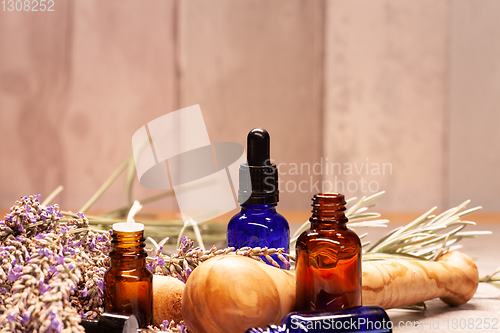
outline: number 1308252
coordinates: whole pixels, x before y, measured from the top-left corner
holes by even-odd
[[[2,7],[3,11],[34,11],[32,12],[41,11],[41,12],[48,11],[54,11],[54,7],[55,3],[54,0],[2,0],[0,3]]]

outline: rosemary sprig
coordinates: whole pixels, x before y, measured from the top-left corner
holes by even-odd
[[[480,283],[481,282],[487,283],[492,285],[498,288],[500,288],[500,277],[494,277],[499,274],[500,274],[500,267],[499,267],[491,274],[479,279]]]
[[[461,246],[451,246],[464,238],[469,238],[492,233],[489,231],[462,231],[467,225],[475,225],[475,223],[470,221],[462,221],[460,218],[481,209],[480,206],[465,210],[464,209],[470,201],[468,200],[461,204],[446,211],[437,216],[431,214],[437,209],[434,207],[408,224],[404,226],[397,228],[387,234],[369,248],[367,253],[385,253],[387,258],[396,255],[409,255],[428,260],[436,260],[444,253],[450,250],[459,248]],[[365,254],[363,259],[371,257]]]

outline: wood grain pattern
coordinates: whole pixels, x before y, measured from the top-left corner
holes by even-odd
[[[189,331],[195,333],[243,333],[251,327],[264,327],[270,324],[279,325],[281,320],[295,307],[295,277],[292,271],[284,270],[273,267],[243,256],[235,255],[233,256],[222,256],[211,258],[194,270],[187,280],[182,301],[182,310],[183,318]]]
[[[443,139],[445,135],[444,110],[446,99],[446,71],[448,6],[447,2],[383,0],[379,1],[328,1],[327,14],[325,106],[324,155],[330,163],[339,163],[344,168],[324,177],[333,184],[338,182],[338,191],[344,191],[347,197],[369,195],[378,187],[389,192],[380,200],[382,209],[399,211],[404,210],[422,210],[443,203],[443,182],[444,152]],[[354,170],[352,175],[345,163],[356,164],[360,173]],[[360,167],[369,162],[368,174]],[[392,164],[392,173],[388,164],[383,175],[384,162]],[[373,163],[380,165],[380,176],[376,170]]]
[[[376,305],[388,309],[419,303],[439,297],[443,301],[451,306],[461,305],[469,301],[474,295],[478,287],[479,279],[478,270],[473,260],[467,254],[457,251],[452,251],[443,255],[436,261],[404,260],[391,259],[380,261],[364,262],[362,267],[363,275],[362,279],[363,283],[363,305]]]
[[[491,0],[479,2],[461,0],[452,2],[452,12],[450,64],[450,96],[449,117],[448,160],[447,189],[448,205],[455,205],[469,198],[473,199],[474,204],[483,206],[486,211],[500,211],[500,106],[500,27],[499,22],[500,2]]]

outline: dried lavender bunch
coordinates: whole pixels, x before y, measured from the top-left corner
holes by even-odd
[[[63,216],[57,204],[45,207],[40,204],[41,194],[21,197],[10,209],[10,213],[5,216],[5,221],[0,222],[0,240],[1,240],[10,235],[22,235],[26,237],[31,237],[44,231],[54,229],[59,220]]]
[[[185,283],[192,271],[203,262],[213,257],[223,255],[242,255],[259,261],[264,262],[263,258],[267,259],[272,265],[279,268],[279,264],[270,255],[276,255],[279,260],[289,266],[290,264],[286,257],[292,258],[285,253],[283,248],[278,249],[272,248],[262,248],[258,247],[254,248],[246,247],[236,250],[232,247],[218,250],[214,245],[210,250],[204,250],[199,247],[194,248],[194,241],[190,240],[186,237],[182,237],[181,243],[175,254],[169,256],[161,254],[162,246],[157,246],[152,257],[147,257],[149,269],[156,274],[172,276],[176,277]]]
[[[81,275],[77,262],[72,258],[65,255],[62,239],[66,238],[64,233],[51,231],[59,231],[59,221],[62,216],[58,206],[45,207],[39,204],[40,195],[23,197],[11,208],[10,213],[5,216],[5,221],[0,222],[1,235],[0,239],[2,246],[1,252],[2,260],[1,283],[5,293],[2,297],[2,303],[0,307],[0,324],[3,331],[22,331],[60,332],[65,328],[70,332],[83,332],[82,328],[78,324],[80,318],[75,310],[70,306],[69,295],[74,292]]]
[[[95,232],[89,228],[87,219],[81,214],[77,220],[73,218],[67,221],[66,225],[60,224],[63,215],[57,205],[46,207],[39,203],[40,195],[24,196],[11,208],[10,213],[5,216],[5,221],[0,221],[0,257],[2,261],[0,268],[0,283],[1,287],[0,302],[0,332],[22,331],[37,332],[85,332],[79,324],[81,320],[78,307],[75,303],[96,307],[92,303],[95,298],[85,294],[86,280],[89,271],[100,271],[100,261],[93,258],[104,259],[103,253],[109,250],[109,235]],[[95,277],[90,287],[99,286],[99,276]],[[82,275],[82,268],[88,273]]]
[[[68,223],[70,225],[76,221],[81,223],[77,223],[70,232],[73,232],[72,244],[78,249],[79,256],[83,259],[80,266],[84,272],[78,286],[78,293],[71,296],[71,303],[78,311],[82,318],[97,319],[104,311],[104,275],[110,264],[109,253],[111,250],[111,236],[112,231],[108,232],[107,231],[101,232],[90,229],[87,218],[83,214],[79,213],[80,220],[71,219]]]

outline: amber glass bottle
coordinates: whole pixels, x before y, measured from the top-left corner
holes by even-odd
[[[316,311],[349,308],[361,305],[361,243],[356,233],[346,227],[348,220],[344,214],[346,201],[342,194],[330,193],[321,193],[313,196],[313,208],[310,220],[311,228],[300,235],[296,247],[297,258],[296,265],[296,298],[298,311]]]
[[[135,315],[139,322],[140,328],[145,328],[152,323],[152,286],[153,274],[146,268],[146,262],[145,239],[143,235],[143,231],[123,232],[114,230],[112,237],[113,250],[110,252],[111,264],[104,277],[105,287],[105,312],[127,315]]]

